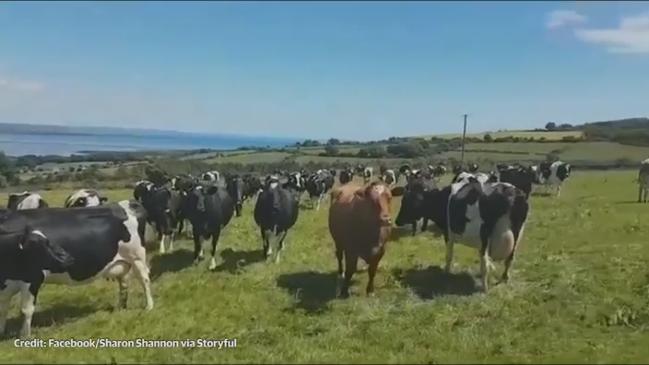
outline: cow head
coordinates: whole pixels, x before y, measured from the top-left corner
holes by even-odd
[[[395,222],[396,226],[401,226],[414,223],[421,215],[424,208],[425,195],[426,191],[424,183],[421,179],[414,179],[409,181],[407,186],[403,192],[403,196],[400,209]]]
[[[392,195],[390,190],[384,183],[373,182],[363,189],[356,190],[356,194],[360,197],[367,199],[371,202],[377,217],[377,219],[382,227],[389,227],[392,225],[391,214],[391,205]]]
[[[59,245],[49,240],[42,232],[27,227],[23,238],[18,245],[23,259],[40,269],[49,270],[55,272],[59,272],[63,271],[69,267],[74,263],[73,257]]]
[[[230,176],[226,179],[227,183],[227,190],[229,194],[235,203],[235,208],[236,216],[239,217],[241,216],[242,206],[244,198],[244,191],[245,185],[243,179],[236,175],[234,176]]]

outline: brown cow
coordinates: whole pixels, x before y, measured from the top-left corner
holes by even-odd
[[[368,296],[374,292],[374,279],[378,265],[385,251],[385,245],[390,235],[391,227],[390,207],[392,196],[388,186],[381,182],[375,182],[366,186],[361,186],[348,184],[339,187],[331,192],[331,203],[329,213],[329,229],[335,243],[339,277],[343,279],[343,269],[342,262],[344,253],[345,259],[345,271],[342,289],[340,293],[341,297],[348,297],[351,280],[357,268],[357,261],[360,256],[368,265],[369,280],[366,289]]]

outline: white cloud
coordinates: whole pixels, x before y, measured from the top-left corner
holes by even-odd
[[[545,26],[549,29],[555,29],[567,26],[582,24],[587,21],[587,17],[576,12],[572,10],[554,10],[548,14],[548,18]]]
[[[618,27],[614,28],[588,29],[579,29],[575,30],[575,36],[580,40],[589,43],[605,46],[608,52],[615,53],[649,53],[649,12],[644,14],[622,18]]]
[[[6,78],[0,76],[0,89],[8,91],[34,92],[39,92],[45,89],[45,85],[40,82],[28,80],[21,80]]]

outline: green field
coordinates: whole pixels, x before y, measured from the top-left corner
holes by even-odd
[[[483,138],[485,134],[489,134],[494,138],[514,137],[525,138],[531,138],[539,139],[543,137],[548,141],[557,140],[557,141],[569,136],[576,137],[580,137],[584,134],[580,131],[515,131],[517,130],[509,131],[503,131],[488,132],[472,133],[467,133],[467,137],[479,138]],[[455,138],[459,138],[463,135],[460,133],[447,134],[437,135],[437,137],[449,139]],[[434,135],[427,135],[426,138],[432,137]]]
[[[456,249],[454,274],[441,273],[444,257],[443,240],[430,233],[410,235],[396,233],[380,266],[375,297],[367,298],[363,293],[368,274],[364,270],[356,275],[350,300],[334,299],[336,262],[326,222],[327,204],[319,211],[305,209],[287,239],[288,245],[280,265],[261,262],[261,243],[252,218],[252,204],[245,205],[243,217],[234,219],[222,235],[218,250],[219,266],[216,272],[207,272],[207,260],[196,266],[191,265],[190,241],[184,239],[177,251],[160,257],[153,247],[149,255],[156,308],[150,312],[143,311],[143,296],[135,280],[131,284],[128,310],[113,312],[117,297],[117,283],[99,280],[88,286],[66,287],[46,284],[39,296],[33,331],[34,338],[83,339],[89,338],[134,339],[237,338],[237,349],[15,349],[11,338],[0,342],[2,362],[118,363],[259,362],[334,362],[357,363],[377,362],[454,363],[462,362],[571,363],[645,363],[649,357],[649,225],[646,220],[649,205],[636,204],[635,170],[610,172],[576,172],[565,185],[560,198],[533,196],[530,216],[509,284],[494,285],[486,295],[477,291],[478,253],[461,245]],[[53,205],[61,204],[69,191],[44,191],[42,196]],[[14,335],[19,327],[18,310],[15,299],[7,329]],[[113,200],[130,197],[130,190],[103,191]],[[396,212],[400,201],[397,197],[392,208]]]

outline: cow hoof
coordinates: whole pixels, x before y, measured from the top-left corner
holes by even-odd
[[[153,304],[148,304],[145,306],[145,310],[147,311],[151,311],[153,308],[154,307]]]
[[[215,270],[217,266],[216,264],[216,260],[213,258],[212,258],[209,265],[208,270],[213,271]]]

